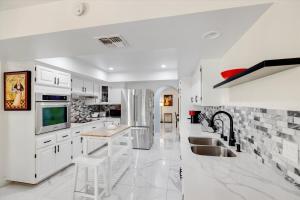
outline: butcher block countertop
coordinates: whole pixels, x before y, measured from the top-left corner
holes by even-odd
[[[81,136],[85,136],[98,137],[112,137],[112,136],[121,132],[131,127],[127,125],[121,125],[116,128],[114,129],[107,129],[103,128],[101,129],[95,130],[88,132],[81,133]]]

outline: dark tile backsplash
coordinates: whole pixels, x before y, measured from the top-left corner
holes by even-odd
[[[296,185],[300,184],[300,177],[299,173],[300,169],[300,163],[294,163],[286,158],[282,155],[283,143],[286,140],[300,145],[300,111],[292,111],[258,108],[245,107],[223,106],[214,107],[210,106],[205,107],[201,107],[201,111],[206,114],[210,118],[217,110],[223,110],[228,112],[233,116],[234,124],[234,130],[239,143],[241,144],[243,151],[246,151],[256,157],[262,162],[275,168],[280,170],[287,180],[296,184]],[[224,127],[225,135],[228,135],[229,125],[226,121],[229,119],[224,115],[220,115],[220,117],[224,122]],[[300,151],[299,154],[298,152],[300,162]]]

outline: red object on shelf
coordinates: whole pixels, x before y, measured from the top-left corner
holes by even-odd
[[[238,69],[234,69],[226,70],[222,72],[221,71],[221,76],[225,79],[227,79],[238,74],[243,72],[247,70],[247,68],[236,68]]]
[[[194,111],[189,111],[189,115],[191,116],[195,116],[196,112]]]

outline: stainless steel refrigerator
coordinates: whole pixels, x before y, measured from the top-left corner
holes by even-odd
[[[147,89],[123,89],[121,97],[122,101],[121,102],[121,124],[126,124],[131,126],[133,140],[132,141],[133,148],[140,149],[151,149],[153,143],[154,129],[154,94],[151,90]]]

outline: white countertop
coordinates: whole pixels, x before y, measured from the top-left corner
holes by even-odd
[[[207,137],[214,137],[219,138],[219,134],[208,133],[202,132],[199,124],[191,124],[187,122],[181,122],[180,127],[182,164],[183,172],[183,190],[185,200],[197,200],[201,199],[206,200],[262,200],[300,200],[300,191],[297,187],[285,180],[283,176],[279,172],[267,165],[263,164],[252,155],[245,152],[237,153],[234,148],[232,148],[237,155],[237,157],[226,158],[207,156],[202,156],[194,154],[191,150],[188,140],[188,136]],[[222,142],[228,146],[228,142]]]
[[[131,127],[127,125],[121,125],[119,126],[118,126],[114,129],[105,129],[105,128],[92,131],[83,133],[81,133],[81,136],[85,136],[102,137],[112,137],[112,136],[121,132]]]

